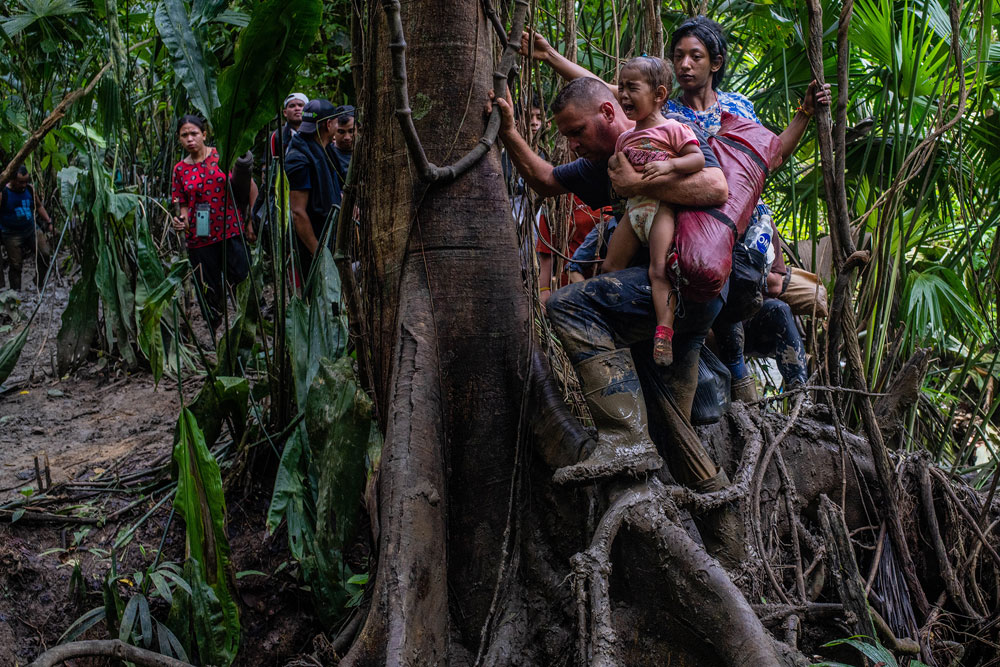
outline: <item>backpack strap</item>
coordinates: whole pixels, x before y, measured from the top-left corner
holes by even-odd
[[[760,156],[748,146],[740,142],[719,134],[715,134],[713,138],[748,155],[762,170],[766,178],[770,176],[768,166]]]

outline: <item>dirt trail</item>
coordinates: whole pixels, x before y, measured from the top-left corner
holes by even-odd
[[[173,384],[165,379],[157,389],[148,373],[132,375],[120,369],[88,367],[63,379],[56,375],[54,359],[56,338],[69,293],[66,279],[57,279],[44,296],[42,307],[31,326],[27,342],[11,375],[0,391],[0,503],[10,500],[19,488],[36,485],[34,459],[38,456],[42,473],[47,454],[52,484],[70,480],[93,480],[105,475],[143,467],[170,451],[173,429],[179,409],[179,398]],[[0,336],[0,345],[13,338],[23,327],[39,298],[33,286],[15,294],[21,303],[13,307],[15,292],[0,293],[0,302],[7,305],[6,322],[0,321],[9,330]],[[23,284],[32,285],[31,271],[26,269]]]
[[[63,379],[55,373],[55,341],[69,294],[69,279],[59,278],[46,294],[20,358],[10,377],[0,388],[0,505],[19,498],[20,490],[37,488],[34,460],[38,456],[44,480],[44,458],[47,454],[52,486],[69,480],[92,482],[147,469],[169,457],[180,404],[176,382],[165,377],[157,388],[148,372],[129,372],[116,363],[106,364],[96,357]],[[79,525],[0,518],[0,667],[25,665],[54,643],[80,615],[102,604],[101,585],[110,569],[110,548],[122,531],[131,529],[164,498],[165,490],[145,495],[98,495],[81,501],[99,506],[103,516],[122,509],[116,520],[103,525]],[[238,588],[242,604],[243,642],[236,665],[283,664],[306,647],[318,630],[305,592],[300,589],[283,530],[270,537],[263,526],[273,480],[256,480],[246,496],[228,498],[230,540],[235,570],[266,573],[239,579]],[[133,541],[116,553],[119,572],[128,575],[149,566],[162,539],[161,561],[184,562],[184,523],[177,518],[168,524],[171,503],[165,502],[136,528]],[[0,346],[19,334],[39,298],[31,286],[21,292],[0,291]],[[74,592],[70,582],[74,563],[79,563],[84,588]],[[184,385],[185,398],[193,398],[202,381],[194,375]],[[166,604],[154,599],[153,614],[162,621],[167,618]],[[108,638],[101,622],[83,638]],[[33,273],[26,267],[23,285],[32,286]],[[122,583],[118,586],[125,599],[135,592]],[[97,663],[78,661],[81,667]]]

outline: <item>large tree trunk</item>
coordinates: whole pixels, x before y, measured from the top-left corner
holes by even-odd
[[[391,104],[389,49],[384,17],[378,4],[371,3],[363,125],[361,208],[364,213],[362,290],[368,297],[370,361],[381,424],[386,430],[379,489],[379,560],[371,614],[345,664],[460,664],[463,655],[476,653],[511,548],[514,475],[529,358],[529,301],[522,286],[516,238],[496,150],[456,182],[429,189],[415,179]],[[417,129],[432,163],[449,164],[475,144],[485,127],[481,111],[494,67],[493,32],[486,24],[478,2],[421,0],[402,4],[404,29],[408,40],[409,82]]]

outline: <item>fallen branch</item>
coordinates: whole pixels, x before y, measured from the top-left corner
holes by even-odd
[[[58,125],[69,109],[76,101],[92,92],[100,80],[114,64],[113,60],[105,64],[91,80],[83,87],[67,94],[32,134],[27,141],[0,174],[0,188],[4,188],[30,154],[34,151],[48,133]],[[136,44],[129,49],[130,52],[151,42],[152,37]]]
[[[193,667],[189,663],[165,656],[161,654],[126,644],[117,640],[93,640],[73,642],[56,646],[46,651],[27,667],[55,667],[69,660],[84,657],[98,657],[115,658],[133,663],[142,667]]]
[[[94,525],[101,521],[100,517],[65,516],[51,513],[25,511],[25,512],[16,518],[16,522],[31,523],[66,523]],[[15,518],[16,510],[0,510],[0,521],[8,521],[14,524]]]

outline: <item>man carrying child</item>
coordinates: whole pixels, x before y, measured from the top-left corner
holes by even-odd
[[[659,469],[663,463],[649,435],[645,397],[640,382],[640,372],[659,386],[668,386],[674,396],[656,395],[657,406],[671,413],[667,426],[682,458],[671,471],[684,482],[704,491],[721,487],[727,481],[708,456],[687,422],[697,382],[698,356],[705,337],[723,302],[720,296],[706,303],[683,303],[675,320],[674,363],[668,370],[653,367],[651,348],[636,357],[638,368],[629,346],[639,343],[649,344],[656,324],[648,266],[644,264],[569,285],[553,293],[547,304],[547,314],[580,378],[584,393],[599,432],[598,448],[585,460],[556,472],[556,482],[581,483],[623,475],[637,475]],[[544,197],[572,192],[593,209],[615,204],[621,217],[622,197],[643,196],[681,206],[712,206],[725,202],[728,192],[724,175],[700,131],[696,131],[706,168],[691,174],[670,173],[646,179],[614,150],[620,135],[634,127],[607,86],[597,78],[583,77],[569,83],[552,104],[555,123],[579,159],[556,168],[537,155],[517,132],[509,101],[497,100],[501,110],[500,136],[512,161],[529,186]]]

